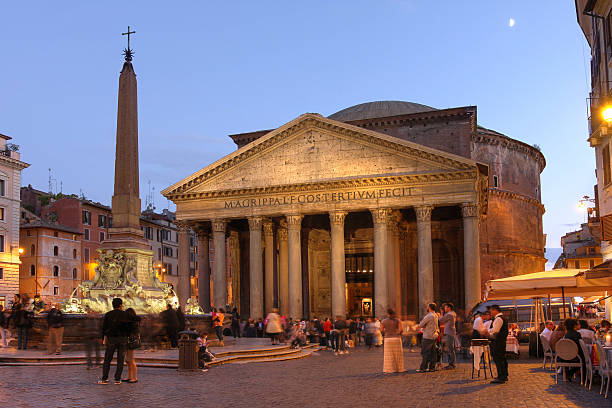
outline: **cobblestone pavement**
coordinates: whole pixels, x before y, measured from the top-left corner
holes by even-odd
[[[268,406],[291,407],[299,406],[314,407],[348,406],[355,407],[475,407],[501,406],[524,407],[599,407],[612,406],[612,399],[605,400],[599,394],[599,384],[589,391],[575,383],[555,384],[550,372],[543,371],[537,361],[511,361],[510,366],[510,381],[503,385],[489,385],[487,380],[470,380],[471,364],[461,362],[457,370],[423,374],[414,373],[420,358],[417,353],[406,353],[406,374],[382,374],[382,350],[367,351],[360,349],[347,356],[335,356],[328,352],[315,353],[312,357],[294,361],[267,363],[234,364],[216,367],[206,372],[178,374],[176,370],[145,368],[139,369],[139,384],[103,385],[94,384],[102,370],[87,371],[84,366],[20,367],[0,367],[0,406],[7,407],[191,407],[251,407]]]

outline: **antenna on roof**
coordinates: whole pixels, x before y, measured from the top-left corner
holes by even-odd
[[[51,168],[48,168],[49,177],[48,178],[48,192],[49,194],[53,194],[53,182]]]

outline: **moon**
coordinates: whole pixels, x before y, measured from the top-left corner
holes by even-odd
[[[510,18],[509,21],[508,26],[512,28],[512,26],[513,28],[515,24],[515,20],[512,18]]]

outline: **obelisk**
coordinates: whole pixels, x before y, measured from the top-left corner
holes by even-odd
[[[103,244],[103,248],[125,251],[127,256],[135,260],[137,267],[136,276],[143,286],[152,286],[151,273],[152,255],[151,248],[143,237],[143,233],[140,226],[141,202],[139,195],[138,121],[137,108],[137,81],[132,63],[133,53],[129,45],[129,35],[134,33],[128,30],[128,46],[123,53],[125,58],[119,79],[115,167],[114,192],[112,199],[112,226],[109,230],[109,238]]]

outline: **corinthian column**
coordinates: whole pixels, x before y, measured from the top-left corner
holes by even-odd
[[[211,311],[210,275],[209,246],[210,226],[202,223],[201,223],[196,226],[196,231],[198,238],[198,303],[205,313]]]
[[[402,218],[400,211],[393,211],[388,222],[388,248],[387,259],[389,260],[388,271],[388,280],[390,305],[389,306],[395,310],[398,315],[401,315],[402,301],[401,299],[402,291],[400,265],[399,230],[399,224]]]
[[[303,313],[302,290],[301,252],[301,223],[303,216],[299,215],[289,215],[286,217],[288,226],[288,283],[289,317],[296,319],[301,318]]]
[[[281,315],[288,316],[289,310],[288,273],[288,231],[286,222],[281,221],[279,229],[277,230],[279,247],[279,272],[278,276],[279,296],[279,307]]]
[[[477,204],[471,203],[464,203],[461,207],[463,219],[464,239],[464,275],[465,297],[465,308],[470,310],[481,298],[480,252],[479,249],[479,208]]]
[[[250,248],[249,254],[250,260],[250,317],[256,319],[263,318],[263,279],[262,256],[262,217],[252,217],[248,219],[250,234],[250,238],[249,242]]]
[[[190,227],[188,223],[180,221],[174,221],[178,229],[178,280],[177,295],[179,299],[179,304],[185,307],[187,301],[190,297],[190,236]]]
[[[387,224],[390,210],[386,208],[378,208],[371,211],[373,217],[374,231],[374,316],[378,317],[382,319],[384,316],[388,307],[388,292],[387,249]]]
[[[331,305],[332,317],[339,316],[346,317],[346,286],[345,263],[344,234],[344,222],[347,212],[339,211],[330,212],[331,238]]]
[[[265,294],[265,310],[266,314],[271,312],[274,306],[274,243],[273,224],[270,219],[265,219],[263,225],[264,232],[265,260],[264,292]]]
[[[420,317],[424,316],[428,303],[433,302],[434,293],[433,274],[432,249],[431,230],[431,213],[434,206],[420,206],[415,208],[417,222],[418,250],[418,292],[419,298],[418,302],[419,308],[418,312]]]
[[[225,242],[226,220],[212,220],[213,239],[214,251],[213,274],[213,300],[215,309],[225,308],[227,304],[227,291],[226,268],[226,247]]]

